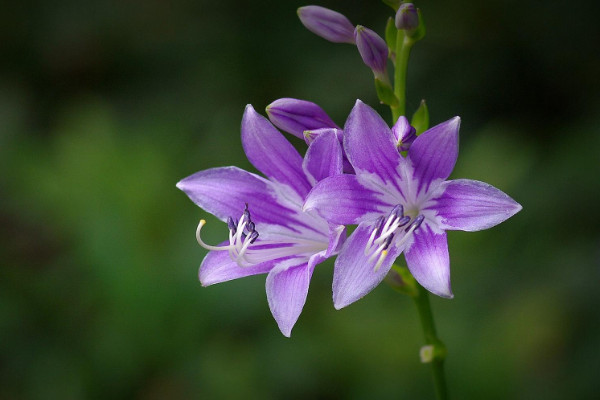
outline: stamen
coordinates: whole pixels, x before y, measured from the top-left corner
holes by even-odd
[[[404,216],[404,210],[402,205],[400,204],[398,204],[392,209],[391,214],[395,215],[398,219],[399,218]]]
[[[381,235],[382,230],[382,226],[385,219],[383,216],[380,216],[376,222],[374,226],[375,226],[375,229],[373,230],[365,247],[364,254],[367,255],[369,254],[373,244],[375,237]]]
[[[422,215],[418,215],[420,216],[417,216],[409,227],[407,227],[405,231],[407,232],[410,230],[414,231],[415,230],[421,225],[424,219],[424,216]]]
[[[240,265],[240,261],[243,260],[247,262],[244,258],[245,253],[252,241],[248,239],[247,238],[244,242],[242,247],[238,253],[238,254],[235,261],[242,267],[244,266]]]
[[[374,272],[378,271],[379,267],[380,268],[384,261],[387,256],[388,252],[387,250],[383,250],[380,255],[378,260],[374,267]]]
[[[237,220],[236,222],[232,217],[228,217],[227,222],[228,227],[230,231],[234,234],[236,233]]]
[[[420,227],[424,220],[424,216],[422,215],[418,215],[413,221],[405,230],[406,233],[402,239],[397,243],[397,247],[399,247],[405,243],[414,231]]]
[[[398,227],[401,227],[407,224],[411,220],[410,216],[402,216],[398,221],[397,223]]]
[[[248,240],[250,241],[250,244],[253,244],[259,236],[259,233],[257,231],[253,231],[250,235]]]

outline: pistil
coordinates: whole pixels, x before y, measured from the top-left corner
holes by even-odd
[[[206,224],[206,220],[201,219],[196,231],[196,237],[199,244],[208,250],[215,251],[228,251],[231,259],[237,263],[240,267],[244,267],[253,264],[246,259],[246,254],[249,248],[256,240],[259,236],[258,230],[256,231],[254,221],[253,223],[246,203],[244,211],[238,222],[231,217],[227,218],[227,223],[229,230],[229,245],[221,246],[216,246],[210,245],[204,242],[201,237],[201,229]]]

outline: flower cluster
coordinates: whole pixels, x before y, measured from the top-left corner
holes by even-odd
[[[403,253],[409,270],[419,284],[438,296],[451,298],[450,267],[446,230],[478,231],[499,224],[519,211],[522,207],[503,192],[486,183],[466,179],[448,180],[457,160],[460,119],[456,117],[433,127],[420,134],[405,116],[399,116],[391,129],[375,111],[358,99],[341,129],[316,103],[290,98],[275,100],[266,109],[268,119],[257,113],[250,104],[246,107],[241,124],[241,141],[248,159],[265,177],[231,166],[199,171],[176,184],[196,204],[226,223],[228,240],[216,245],[207,244],[201,235],[206,221],[200,220],[196,234],[198,243],[209,251],[200,267],[200,281],[204,286],[252,275],[267,274],[266,290],[269,307],[282,333],[289,337],[306,301],[310,280],[316,265],[336,255],[333,278],[333,303],[337,310],[358,300],[375,288],[388,273],[397,257]],[[376,79],[385,79],[388,50],[386,42],[369,29],[361,26],[354,27],[342,14],[316,6],[299,8],[300,19],[307,28],[330,41],[356,44],[364,61],[374,72]],[[420,15],[413,5],[403,3],[398,10],[394,24],[408,35],[419,31]],[[305,140],[308,147],[303,157],[278,129]],[[346,226],[356,226],[351,235],[346,239]]]

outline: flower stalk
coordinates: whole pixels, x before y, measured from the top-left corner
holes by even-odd
[[[400,116],[405,115],[406,101],[406,82],[408,61],[411,49],[415,41],[406,35],[403,30],[398,30],[396,39],[396,43],[394,79],[394,93],[397,99],[397,105],[391,108],[394,123]]]
[[[415,283],[417,290],[417,296],[413,296],[412,298],[416,305],[426,345],[422,347],[420,353],[422,362],[431,364],[432,371],[436,396],[437,400],[447,400],[448,396],[444,371],[444,362],[447,351],[445,345],[437,336],[435,325],[429,299],[429,292],[416,282]]]
[[[447,352],[446,348],[442,341],[438,338],[436,330],[429,298],[429,292],[418,283],[411,274],[408,268],[399,266],[394,264],[390,273],[386,278],[386,282],[396,290],[411,297],[416,306],[425,341],[425,345],[420,348],[420,356],[422,363],[431,364],[432,371],[436,396],[437,400],[444,400],[448,399],[448,395],[444,370],[444,362]]]

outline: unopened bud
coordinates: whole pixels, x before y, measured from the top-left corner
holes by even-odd
[[[266,107],[266,111],[271,122],[283,131],[290,133],[300,138],[304,138],[304,132],[324,128],[335,128],[340,129],[321,107],[314,103],[309,101],[290,98],[283,98],[274,101]]]
[[[412,127],[406,117],[400,116],[397,121],[391,129],[399,151],[407,151],[412,143],[416,138],[416,129]]]
[[[329,41],[339,43],[355,43],[354,34],[354,27],[347,17],[335,11],[319,6],[305,6],[298,9],[297,13],[303,25],[309,30],[319,36]]]
[[[386,42],[375,32],[365,27],[358,25],[354,31],[354,35],[359,52],[364,63],[375,73],[376,77],[382,76],[385,72],[387,67],[388,49]]]
[[[419,25],[419,18],[417,10],[413,3],[404,3],[400,5],[400,6],[396,14],[395,19],[395,24],[396,28],[401,30],[412,31],[416,29]]]

